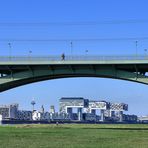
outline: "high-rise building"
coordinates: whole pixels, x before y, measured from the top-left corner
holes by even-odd
[[[2,118],[9,119],[15,119],[17,117],[18,105],[19,104],[12,104],[8,105],[0,105],[0,115],[2,115]]]
[[[55,113],[55,108],[52,104],[50,107],[50,111],[48,112],[52,113]]]

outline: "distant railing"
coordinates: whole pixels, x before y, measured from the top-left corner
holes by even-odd
[[[15,61],[111,61],[124,60],[122,61],[127,60],[148,60],[148,56],[141,55],[140,57],[140,55],[136,56],[129,55],[123,56],[119,55],[121,56],[96,56],[98,55],[93,56],[89,56],[85,55],[87,56],[65,56],[64,58],[61,56],[10,56],[12,57],[4,56],[0,56],[0,62]]]

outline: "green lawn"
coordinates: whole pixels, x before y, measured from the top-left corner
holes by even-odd
[[[83,125],[75,124],[55,125],[43,125],[37,124],[39,125],[18,125],[10,126],[6,125],[4,126],[0,126],[0,148],[148,148],[148,125],[137,124],[133,125],[123,125],[95,124],[91,125],[81,124]]]

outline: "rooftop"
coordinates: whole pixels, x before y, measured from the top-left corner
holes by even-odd
[[[84,98],[80,97],[63,97],[59,100],[84,100]]]

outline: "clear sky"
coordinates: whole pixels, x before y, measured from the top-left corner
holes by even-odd
[[[148,0],[12,0],[0,0],[0,56],[7,55],[22,55],[26,56],[43,55],[61,55],[63,52],[67,55],[126,55],[136,55],[136,46],[135,42],[138,41],[138,54],[148,54],[144,49],[148,49],[148,39],[143,39],[148,37],[148,8],[147,10]],[[20,103],[20,109],[31,109],[30,101],[34,98],[36,102],[36,109],[40,109],[40,105],[44,105],[46,110],[49,110],[49,105],[55,105],[58,109],[58,101],[62,96],[66,97],[70,96],[75,97],[82,97],[90,99],[103,100],[119,102],[124,102],[129,104],[129,114],[148,115],[148,86],[132,82],[117,80],[97,78],[69,78],[67,79],[62,79],[46,81],[23,86],[7,91],[0,93],[0,104]],[[73,50],[71,50],[70,42],[72,41],[73,45]],[[8,43],[11,43],[11,54],[9,48]],[[88,39],[88,41],[81,41],[78,39]],[[92,39],[99,39],[98,41],[90,40]]]

